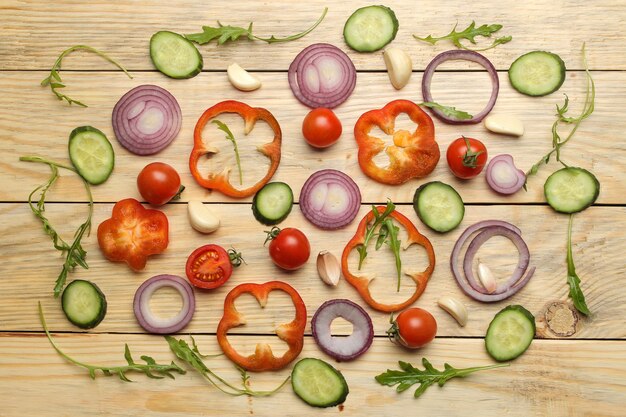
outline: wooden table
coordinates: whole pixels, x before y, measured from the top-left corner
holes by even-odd
[[[380,53],[360,54],[349,50],[342,38],[342,26],[357,4],[330,2],[328,16],[312,34],[293,42],[273,45],[244,41],[218,47],[214,44],[198,47],[204,58],[204,72],[189,80],[172,80],[155,71],[148,55],[148,38],[159,29],[188,34],[216,21],[244,27],[251,20],[258,35],[288,35],[308,27],[322,12],[325,2],[258,2],[154,1],[112,2],[3,0],[0,6],[0,184],[2,277],[0,284],[0,416],[157,415],[309,415],[313,414],[386,415],[624,416],[626,412],[626,286],[625,261],[626,187],[624,182],[626,81],[625,4],[613,1],[495,1],[472,3],[457,1],[388,1],[401,21],[394,45],[409,51],[415,65],[410,84],[398,92],[390,85]],[[226,285],[212,292],[196,291],[197,309],[191,324],[178,336],[193,334],[204,352],[220,352],[214,335],[226,293],[237,284],[278,279],[294,285],[306,302],[309,318],[327,298],[349,298],[364,305],[355,290],[343,281],[334,289],[325,286],[316,275],[315,254],[326,249],[338,256],[356,228],[356,222],[341,231],[323,232],[304,220],[297,205],[283,225],[300,227],[310,238],[313,255],[305,267],[290,274],[272,265],[262,244],[265,228],[250,215],[250,199],[239,202],[205,190],[194,182],[187,167],[194,125],[203,110],[227,98],[270,109],[282,126],[284,138],[281,164],[273,180],[289,182],[297,198],[303,182],[317,169],[332,168],[344,171],[358,182],[364,198],[359,220],[373,203],[383,203],[390,197],[432,242],[437,254],[437,268],[424,294],[415,305],[432,311],[439,325],[437,339],[419,351],[405,351],[386,340],[389,316],[369,309],[376,335],[372,348],[356,361],[337,364],[318,349],[307,326],[302,357],[316,357],[333,362],[349,381],[350,393],[344,406],[320,410],[308,407],[287,387],[269,399],[223,396],[193,371],[170,380],[154,380],[131,374],[134,384],[99,375],[95,380],[57,354],[45,338],[36,308],[40,300],[55,338],[63,351],[82,362],[122,365],[124,342],[136,356],[148,354],[163,363],[174,359],[162,337],[146,334],[133,318],[132,303],[135,290],[146,279],[161,272],[182,275],[188,254],[200,245],[212,242],[243,251],[247,262]],[[412,35],[445,34],[457,20],[461,29],[472,21],[505,25],[501,33],[513,35],[513,42],[484,53],[499,70],[501,90],[494,112],[518,115],[525,123],[526,133],[518,139],[491,134],[482,125],[452,126],[435,119],[437,139],[443,153],[454,138],[465,135],[483,139],[492,155],[511,153],[521,169],[527,169],[550,149],[555,106],[562,103],[564,92],[570,97],[571,115],[578,115],[584,101],[585,83],[581,47],[586,42],[589,66],[597,88],[595,111],[563,149],[564,162],[594,171],[602,185],[596,205],[574,217],[573,254],[592,315],[581,320],[574,336],[559,338],[544,328],[544,307],[554,300],[568,301],[565,257],[568,216],[554,213],[543,201],[543,182],[560,165],[553,161],[530,180],[528,190],[506,198],[490,191],[482,177],[468,182],[454,179],[443,160],[428,178],[393,187],[372,182],[359,169],[352,129],[359,115],[399,97],[421,102],[420,86],[423,70],[436,54],[452,47],[445,42],[432,46],[413,40]],[[147,269],[135,274],[126,265],[105,260],[97,246],[95,232],[83,240],[90,268],[69,275],[96,282],[108,297],[107,319],[86,333],[68,323],[51,291],[63,261],[26,203],[29,192],[49,177],[46,166],[17,161],[21,155],[36,154],[67,163],[67,137],[73,127],[95,125],[111,139],[116,155],[116,167],[108,182],[92,188],[95,200],[94,227],[110,216],[112,204],[125,197],[140,198],[134,182],[140,169],[149,162],[162,160],[178,169],[187,188],[181,200],[161,208],[170,220],[170,245],[166,252],[149,260]],[[520,226],[538,271],[527,287],[507,301],[481,305],[461,294],[448,266],[451,247],[465,227],[484,219],[502,219]],[[312,42],[331,42],[347,52],[360,72],[352,98],[335,110],[345,129],[339,144],[322,152],[307,147],[300,133],[301,120],[309,110],[295,99],[288,87],[286,69],[297,53]],[[375,383],[374,376],[403,360],[417,364],[426,356],[439,369],[446,361],[457,367],[493,364],[483,346],[483,336],[493,315],[507,304],[522,304],[537,316],[541,329],[528,351],[508,367],[450,381],[444,388],[432,387],[419,400]],[[133,156],[116,142],[110,122],[112,106],[129,88],[150,82],[170,90],[182,106],[183,128],[174,143],[156,156]],[[560,92],[541,98],[528,98],[511,89],[506,71],[513,59],[530,50],[549,50],[562,56],[569,70]],[[459,229],[443,235],[428,230],[417,218],[410,203],[416,187],[429,179],[453,184],[466,202],[466,215]],[[456,61],[434,79],[436,99],[475,113],[485,104],[490,85],[485,72]],[[86,196],[78,179],[67,171],[48,196],[47,213],[57,230],[68,240],[87,214]],[[251,352],[259,339],[270,339],[275,325],[294,311],[287,299],[275,296],[264,311],[249,298],[238,304],[249,322],[230,337],[243,352]],[[98,57],[78,52],[65,58],[62,74],[69,95],[85,102],[89,108],[69,107],[39,85],[62,50],[81,43],[107,52],[132,71],[132,80]],[[208,237],[194,231],[187,221],[186,202],[192,199],[207,201],[222,220],[222,228]],[[251,94],[235,90],[228,82],[224,69],[233,61],[257,73],[264,86]],[[498,274],[507,274],[518,257],[513,247],[496,238],[482,251]],[[435,304],[445,294],[462,299],[469,309],[469,323],[462,328]],[[367,265],[378,273],[376,291],[384,291],[394,272],[389,253],[382,252]],[[289,368],[276,373],[253,374],[251,385],[259,390],[274,386],[290,373]],[[238,372],[227,359],[208,359],[211,369],[238,384]],[[163,314],[173,313],[181,304],[166,291],[157,295],[154,306]],[[245,171],[252,178],[265,167],[246,158]],[[226,147],[221,162],[233,163]],[[348,326],[339,323],[334,331],[347,331]],[[424,262],[418,251],[412,261]]]

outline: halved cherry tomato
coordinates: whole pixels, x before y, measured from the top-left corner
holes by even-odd
[[[427,344],[433,340],[437,331],[437,323],[433,316],[426,310],[419,308],[411,308],[401,312],[394,321],[392,319],[392,327],[386,332],[389,336],[394,338],[400,345],[413,349],[419,348]]]
[[[303,121],[302,132],[305,139],[309,145],[318,148],[325,148],[331,146],[340,138],[342,131],[342,124],[332,110],[325,108],[316,108],[307,114]]]
[[[488,155],[485,145],[480,141],[476,139],[467,137],[462,137],[453,141],[449,146],[447,150],[447,162],[453,174],[460,179],[470,179],[476,177],[483,169],[487,163]]]
[[[213,244],[209,244],[200,247],[193,251],[189,257],[186,264],[186,274],[191,284],[199,288],[208,289],[213,289],[222,285],[229,279],[232,274],[233,268],[229,254],[220,246]]]
[[[286,228],[282,230],[274,226],[268,234],[268,240],[271,240],[269,248],[270,257],[275,264],[281,268],[288,270],[296,270],[305,264],[309,258],[310,254],[310,245],[308,239],[300,230],[293,228]]]
[[[155,205],[162,205],[177,197],[184,189],[181,185],[181,180],[179,175],[174,168],[167,164],[159,162],[155,162],[149,164],[142,169],[137,178],[137,183],[138,189],[142,197],[149,203]]]

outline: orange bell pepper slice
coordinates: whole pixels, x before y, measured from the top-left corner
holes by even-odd
[[[401,184],[413,178],[425,177],[433,171],[439,160],[440,156],[439,146],[435,140],[434,125],[431,117],[416,104],[407,100],[396,100],[385,105],[382,109],[372,110],[365,113],[355,123],[354,133],[358,147],[358,160],[362,171],[371,178],[381,183],[393,185]],[[395,130],[395,121],[400,113],[406,113],[412,121],[418,125],[413,133],[406,130]],[[370,135],[370,131],[377,126],[388,135],[392,135],[394,144],[390,146],[385,146],[385,142],[381,139]],[[387,167],[379,167],[372,159],[384,150],[391,161]]]
[[[295,359],[300,353],[303,347],[303,339],[307,318],[306,306],[297,291],[289,285],[280,281],[272,281],[262,284],[247,283],[239,285],[231,290],[226,297],[224,303],[224,314],[218,326],[217,333],[218,342],[223,352],[229,359],[242,368],[249,371],[265,371],[282,369]],[[245,324],[245,318],[235,309],[234,302],[241,294],[249,293],[257,299],[262,308],[266,305],[269,293],[276,290],[283,291],[290,296],[295,307],[295,318],[291,322],[279,325],[276,329],[277,336],[288,344],[288,350],[280,357],[275,357],[270,346],[265,343],[257,344],[255,353],[249,356],[244,356],[236,352],[228,340],[227,335],[228,330]]]
[[[253,195],[267,183],[275,173],[280,162],[282,134],[280,126],[275,118],[268,110],[261,108],[254,108],[244,103],[232,100],[228,100],[219,103],[206,110],[199,119],[194,129],[194,146],[190,155],[189,164],[190,170],[197,183],[210,190],[216,190],[228,196],[235,198],[245,198]],[[250,133],[258,120],[265,121],[275,133],[272,141],[259,147],[258,151],[270,159],[270,168],[264,177],[252,186],[242,190],[234,188],[230,183],[229,178],[230,167],[226,167],[219,173],[213,172],[204,177],[198,170],[198,163],[201,156],[206,155],[210,156],[218,152],[216,148],[206,145],[202,138],[202,131],[208,122],[222,113],[237,113],[244,119],[245,126],[244,131],[246,135]]]

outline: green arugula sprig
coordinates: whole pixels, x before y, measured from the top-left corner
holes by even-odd
[[[469,120],[474,116],[469,113],[461,110],[457,110],[455,107],[442,105],[435,102],[421,102],[420,105],[434,109],[440,110],[445,116],[457,119],[458,120]]]
[[[405,391],[415,384],[419,384],[414,394],[415,399],[425,392],[427,388],[436,383],[441,387],[448,381],[453,378],[460,377],[464,377],[472,373],[479,371],[509,366],[509,363],[490,365],[488,366],[457,369],[445,362],[443,371],[435,369],[426,358],[422,358],[422,364],[425,369],[423,370],[418,369],[409,363],[401,361],[398,362],[401,370],[389,370],[376,376],[376,381],[382,385],[391,386],[397,385],[396,391],[400,393]]]
[[[574,215],[570,214],[568,229],[567,252],[567,282],[569,286],[569,295],[572,300],[575,307],[579,312],[586,316],[590,315],[590,311],[586,303],[585,297],[580,286],[581,281],[576,273],[572,250],[572,239],[571,239],[573,219]]]
[[[242,170],[238,146],[236,140],[234,136],[230,130],[227,125],[219,120],[215,119],[211,121],[218,126],[218,129],[226,133],[226,139],[232,142],[233,144],[239,175],[240,183],[242,186],[243,182]]]
[[[78,100],[73,99],[62,93],[58,90],[66,87],[61,78],[60,73],[62,61],[65,56],[76,50],[85,50],[94,53],[108,61],[116,66],[126,74],[131,79],[133,78],[123,66],[108,56],[107,54],[89,46],[83,45],[77,45],[63,51],[54,63],[49,76],[42,80],[41,87],[50,86],[52,92],[56,95],[59,100],[65,100],[70,105],[75,104],[82,107],[89,107]]]
[[[292,41],[303,37],[315,29],[322,21],[326,15],[328,8],[326,7],[318,20],[308,29],[300,33],[286,37],[278,38],[273,35],[267,38],[257,36],[252,33],[252,29],[253,23],[251,22],[247,28],[227,25],[223,25],[218,21],[218,27],[204,26],[202,28],[203,32],[183,35],[189,40],[201,44],[206,44],[216,39],[218,45],[222,45],[229,41],[236,41],[242,36],[250,40],[257,40],[265,42],[269,44]]]
[[[390,218],[386,218],[381,226],[381,232],[384,228],[387,237],[384,241],[391,249],[394,254],[397,274],[397,291],[400,292],[401,275],[400,240],[398,239],[399,227],[393,224],[392,220]],[[378,241],[377,246],[378,248]]]
[[[28,203],[35,216],[41,220],[45,232],[49,235],[53,242],[54,247],[66,255],[64,263],[61,272],[56,281],[54,289],[54,295],[56,299],[63,290],[69,272],[77,266],[87,269],[89,268],[86,259],[86,251],[82,248],[81,240],[85,234],[89,235],[91,228],[91,224],[93,212],[93,198],[90,186],[77,172],[73,167],[62,164],[36,156],[22,156],[19,161],[43,163],[48,165],[51,170],[51,176],[45,183],[37,187],[29,194]],[[86,189],[89,201],[89,210],[87,220],[79,226],[74,235],[74,239],[71,245],[64,241],[55,230],[48,219],[45,215],[45,200],[47,192],[52,187],[59,177],[59,168],[69,170],[79,175]],[[33,202],[34,196],[37,192],[41,192],[39,198],[36,204]]]
[[[433,37],[431,34],[424,38],[413,35],[415,39],[429,43],[432,45],[436,44],[439,40],[450,40],[458,48],[473,51],[483,51],[494,48],[499,45],[507,43],[512,40],[512,36],[497,37],[490,46],[478,49],[469,48],[461,43],[461,40],[465,39],[469,41],[471,44],[476,45],[475,37],[478,36],[489,38],[495,33],[499,31],[503,26],[499,24],[494,24],[490,25],[484,24],[478,27],[477,28],[474,21],[467,27],[467,28],[459,32],[456,31],[458,24],[457,22],[450,33],[441,37]]]

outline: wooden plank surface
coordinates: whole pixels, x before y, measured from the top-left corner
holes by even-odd
[[[125,2],[63,0],[55,2],[6,0],[0,2],[0,169],[0,253],[2,257],[0,293],[0,416],[279,415],[331,414],[396,416],[402,413],[439,415],[524,416],[623,416],[626,405],[625,261],[626,185],[622,179],[626,162],[624,106],[626,102],[626,45],[623,41],[626,5],[612,1],[505,1],[479,3],[394,0],[384,3],[395,10],[401,26],[393,45],[406,49],[414,60],[414,72],[408,87],[398,92],[391,87],[380,55],[351,52],[340,35],[347,17],[364,3],[245,1],[225,3],[190,0],[166,3],[149,0]],[[225,294],[238,283],[282,279],[297,288],[305,302],[309,320],[321,303],[331,298],[347,298],[365,304],[345,280],[332,290],[319,281],[313,260],[319,250],[329,250],[338,257],[371,203],[381,203],[390,197],[432,242],[437,255],[437,265],[428,287],[416,305],[430,310],[438,321],[438,338],[416,353],[396,347],[385,338],[389,316],[369,309],[376,336],[371,350],[351,363],[335,363],[316,347],[307,324],[303,356],[328,360],[344,373],[350,387],[349,399],[340,407],[313,410],[297,398],[289,386],[268,400],[221,395],[192,371],[173,380],[150,380],[138,374],[131,385],[114,378],[89,379],[85,371],[64,361],[45,340],[36,309],[40,300],[59,346],[71,356],[88,363],[123,364],[123,345],[128,342],[135,356],[146,354],[166,363],[174,359],[161,337],[145,334],[132,315],[132,298],[141,281],[159,273],[183,274],[188,254],[203,243],[215,243],[243,251],[247,261],[220,290],[195,292],[198,307],[193,320],[180,336],[193,333],[204,352],[219,352],[215,336]],[[572,115],[577,115],[584,102],[585,83],[581,47],[584,41],[597,92],[595,111],[563,150],[563,161],[592,170],[602,183],[597,205],[574,217],[573,254],[592,315],[579,321],[575,335],[561,338],[546,329],[544,312],[550,301],[567,301],[565,252],[568,216],[554,213],[544,202],[543,182],[560,165],[553,162],[529,180],[529,190],[506,198],[490,191],[482,177],[472,181],[455,180],[443,158],[430,177],[390,188],[369,180],[359,169],[352,129],[359,115],[399,97],[420,102],[423,68],[437,53],[453,48],[448,42],[432,46],[417,42],[411,35],[445,35],[457,21],[462,29],[471,22],[503,24],[502,35],[512,35],[514,41],[484,53],[499,70],[501,91],[494,112],[516,115],[524,121],[526,132],[519,140],[491,134],[482,125],[450,126],[435,120],[436,136],[443,156],[450,141],[462,135],[481,138],[492,156],[510,152],[520,168],[526,170],[550,149],[555,107],[568,94]],[[302,184],[316,169],[333,168],[347,172],[362,189],[363,203],[357,220],[341,231],[322,232],[304,220],[297,205],[283,225],[301,228],[311,240],[312,258],[303,269],[288,274],[272,264],[262,243],[265,228],[251,217],[250,199],[236,201],[200,188],[187,169],[195,123],[203,110],[227,98],[270,109],[283,129],[282,162],[273,180],[289,182],[298,201]],[[101,326],[84,333],[67,322],[51,290],[63,262],[26,203],[29,192],[49,177],[45,166],[17,161],[21,155],[36,154],[67,162],[67,138],[71,129],[90,124],[107,133],[116,153],[116,168],[108,182],[94,188],[94,232],[84,239],[90,270],[77,270],[69,277],[95,281],[107,295],[109,310]],[[136,274],[125,265],[106,262],[97,246],[95,227],[110,215],[113,203],[124,197],[140,198],[134,182],[141,167],[154,160],[166,161],[179,171],[187,188],[181,201],[162,207],[170,222],[170,246],[164,254],[151,258],[146,269]],[[449,254],[463,228],[484,219],[502,219],[520,226],[537,272],[526,288],[509,300],[491,305],[475,302],[463,295],[450,273]],[[309,110],[293,97],[286,79],[287,68],[299,50],[314,42],[331,42],[347,52],[359,71],[356,88],[349,100],[335,110],[345,130],[338,144],[324,151],[314,151],[301,139],[301,121]],[[425,356],[439,369],[445,361],[459,367],[493,364],[481,340],[491,319],[505,304],[522,304],[538,317],[538,336],[527,352],[506,368],[487,371],[428,390],[420,400],[377,384],[372,377],[402,360],[417,364]],[[166,150],[153,157],[132,156],[115,140],[110,121],[112,107],[127,90],[141,84],[157,84],[171,91],[181,105],[184,125],[178,137]],[[199,47],[205,62],[203,73],[190,80],[171,80],[154,70],[147,51],[150,36],[159,29],[190,33],[217,22],[245,26],[253,20],[256,35],[289,35],[310,26],[328,5],[328,16],[313,33],[297,41],[275,45],[246,41],[218,47],[214,44]],[[514,59],[531,49],[557,52],[567,64],[567,79],[558,93],[539,98],[524,97],[510,87],[506,71]],[[410,204],[416,187],[432,179],[453,184],[468,205],[462,225],[446,235],[429,231],[418,219]],[[485,103],[491,83],[480,67],[452,61],[433,80],[435,99],[476,114]],[[286,348],[272,332],[293,310],[288,300],[276,294],[262,311],[252,298],[242,298],[236,306],[248,317],[248,325],[232,331],[231,340],[240,351],[252,353],[258,340],[268,341],[277,353]],[[87,209],[81,183],[66,171],[48,196],[47,216],[67,240],[83,220]],[[86,44],[108,52],[133,72],[132,81],[99,58],[81,52],[66,57],[61,74],[68,86],[65,92],[89,104],[88,109],[66,106],[39,84],[61,51],[75,44]],[[412,289],[405,278],[399,295],[393,289],[393,255],[384,249],[368,259],[364,271],[376,275],[373,291],[384,300],[398,300]],[[209,237],[193,231],[187,221],[186,202],[192,199],[207,201],[222,220],[222,227]],[[517,251],[507,241],[495,237],[478,253],[500,277],[508,275],[517,261]],[[258,125],[243,146],[245,182],[252,182],[268,165],[253,149],[270,135],[266,126]],[[235,61],[260,76],[264,87],[250,94],[237,91],[227,82],[225,67]],[[435,304],[444,293],[464,300],[471,317],[463,329]],[[204,138],[220,145],[221,152],[204,168],[234,165],[232,150],[215,131],[205,129]],[[251,375],[254,389],[269,389],[290,374],[288,370]],[[157,294],[153,306],[161,315],[173,314],[180,305],[166,290]],[[210,359],[211,368],[235,382],[239,374],[226,358]],[[402,254],[406,268],[424,268],[424,252],[413,247]],[[350,325],[333,322],[333,333],[348,334]],[[226,120],[238,137],[242,127],[235,117]]]

